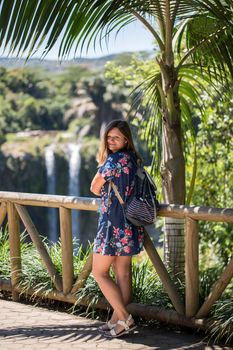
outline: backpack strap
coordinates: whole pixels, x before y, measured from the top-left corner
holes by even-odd
[[[108,191],[108,195],[107,206],[110,207],[111,203],[110,193],[111,191],[111,182],[109,182]]]
[[[115,194],[119,201],[121,205],[124,205],[124,202],[115,184],[111,181],[109,183],[109,187],[111,190],[111,186],[112,187],[115,193]],[[109,189],[109,193],[110,195],[110,191]]]

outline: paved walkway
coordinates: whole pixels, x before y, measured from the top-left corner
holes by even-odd
[[[138,327],[134,334],[126,335],[121,339],[107,339],[99,334],[97,328],[101,323],[89,319],[60,312],[48,310],[43,308],[4,300],[0,300],[0,350],[43,350],[48,349],[65,350],[76,349],[83,350],[87,349],[120,350],[156,350],[175,350],[188,349],[192,350],[211,349],[218,350],[222,349],[227,350],[233,349],[230,347],[222,347],[215,345],[206,345],[203,339],[203,335],[183,331],[179,332],[172,331],[162,328]]]

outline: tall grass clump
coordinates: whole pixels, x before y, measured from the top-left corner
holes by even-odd
[[[0,229],[0,278],[3,279],[9,279],[10,277],[10,260],[9,243],[7,229],[7,225],[4,229],[4,231],[2,227]]]
[[[211,322],[208,328],[207,337],[215,341],[224,340],[226,344],[230,343],[233,339],[233,279],[231,281],[220,298],[221,299],[217,300],[210,311],[209,318]],[[224,266],[213,266],[200,272],[200,298],[202,303],[209,294],[214,284],[220,276]]]
[[[208,330],[209,332],[209,338],[215,340],[213,341],[218,341],[224,339],[225,339],[225,343],[228,344],[232,343],[233,339],[233,297],[229,298],[222,298],[217,302],[216,303],[214,308],[211,314],[211,319],[214,321],[210,326]]]
[[[37,294],[42,292],[44,296],[48,293],[53,290],[53,280],[49,275],[36,248],[29,238],[27,234],[23,233],[20,236],[20,244],[22,268],[19,285],[22,289],[22,294],[27,294],[28,289],[32,289],[35,291],[31,298],[37,296]],[[7,233],[7,226],[4,230],[0,229],[0,278],[5,279],[10,279],[10,253],[8,231]],[[41,237],[44,244],[57,270],[61,275],[62,271],[62,249],[60,240],[55,243],[50,242],[47,238]],[[90,248],[84,252],[81,245],[80,247],[75,239],[73,242],[74,248],[73,260],[74,262],[74,269],[76,277],[80,273],[87,258],[88,257]]]
[[[144,260],[138,262],[137,259],[133,260],[132,269],[133,293],[133,301],[139,303],[152,305],[156,306],[169,308],[173,308],[173,307],[169,298],[165,291],[163,286],[151,262],[148,258],[144,258]]]
[[[23,267],[22,270],[22,279],[21,286],[24,286],[25,290],[32,287],[35,291],[35,295],[39,292],[43,292],[45,296],[49,292],[53,290],[53,280],[48,274],[47,270],[42,261],[36,249],[32,243],[28,243],[28,249],[26,254],[22,254]],[[48,238],[43,238],[43,242],[47,250],[56,269],[61,276],[62,274],[62,248],[60,239],[55,243],[48,241]],[[77,240],[73,240],[73,259],[75,279],[77,278],[83,267],[89,254],[90,248],[85,251],[83,250],[81,245],[78,244]],[[30,256],[33,256],[33,259],[30,259]]]

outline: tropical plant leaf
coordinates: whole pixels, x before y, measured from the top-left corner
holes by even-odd
[[[191,16],[184,15],[182,20],[186,19],[187,21],[179,35],[176,32],[177,52],[181,58],[182,57],[179,67],[191,60],[196,65],[206,67],[212,67],[217,73],[221,72],[222,81],[227,79],[229,71],[233,76],[233,48],[229,43],[233,41],[233,18],[232,3],[230,7],[228,2],[219,0],[203,1],[190,0],[190,5],[192,2],[194,11]],[[180,29],[180,23],[178,23],[178,29]]]

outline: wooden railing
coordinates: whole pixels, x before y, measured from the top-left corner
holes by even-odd
[[[19,285],[21,269],[20,246],[20,220],[21,220],[37,249],[54,283],[54,291],[45,294],[47,298],[73,303],[77,302],[76,292],[83,287],[91,271],[92,261],[92,254],[90,254],[83,268],[76,281],[74,281],[72,234],[71,209],[96,211],[100,203],[100,199],[77,197],[8,192],[0,192],[0,228],[7,214],[8,223],[11,265],[11,280],[0,280],[0,290],[12,291],[13,300],[17,301],[22,290]],[[184,219],[185,227],[185,301],[182,300],[159,255],[147,232],[145,234],[144,247],[155,268],[172,303],[175,310],[166,310],[153,306],[131,303],[128,307],[130,313],[149,319],[156,319],[160,321],[167,322],[198,328],[205,327],[208,314],[212,306],[220,297],[233,276],[233,256],[230,261],[213,287],[209,295],[200,307],[199,303],[198,232],[198,220],[225,222],[233,222],[233,208],[222,209],[205,207],[172,205],[160,205],[157,216]],[[26,206],[38,206],[59,208],[60,231],[62,250],[62,277],[57,271],[27,210]],[[104,299],[99,301],[96,307],[103,308],[109,307]],[[91,301],[87,298],[78,302],[81,304],[86,305]],[[27,294],[34,294],[35,290],[27,290]],[[45,295],[41,292],[37,294]]]

